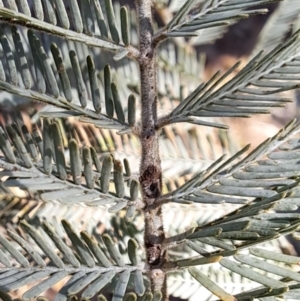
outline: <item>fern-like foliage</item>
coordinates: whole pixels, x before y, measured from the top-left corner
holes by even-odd
[[[278,4],[276,11],[272,15],[266,24],[258,37],[258,41],[253,52],[255,54],[262,49],[269,51],[273,49],[277,45],[281,43],[287,36],[292,29],[293,24],[299,15],[299,2],[289,1],[285,1]]]
[[[131,273],[134,279],[135,291],[139,296],[145,294],[145,288],[142,275],[143,267],[140,263],[138,252],[138,244],[133,240],[129,240],[127,248],[128,254],[131,264],[127,264],[124,258],[109,235],[105,234],[99,237],[101,243],[86,232],[82,231],[79,236],[70,224],[66,221],[62,221],[62,225],[65,231],[67,238],[72,244],[71,248],[66,242],[65,238],[59,236],[61,229],[57,230],[51,225],[45,222],[42,224],[39,232],[29,224],[24,221],[20,224],[27,239],[26,240],[16,233],[9,230],[7,233],[14,242],[10,242],[2,235],[0,239],[2,245],[10,256],[10,259],[2,250],[0,256],[0,261],[6,268],[2,269],[1,279],[1,292],[7,292],[17,289],[23,286],[37,281],[46,277],[48,278],[31,287],[23,296],[23,300],[29,300],[38,296],[43,292],[68,276],[72,275],[67,283],[61,287],[61,289],[56,296],[55,300],[67,300],[67,296],[74,295],[80,292],[82,288],[87,287],[82,293],[82,298],[91,298],[95,295],[100,292],[102,288],[110,282],[117,276],[118,280],[116,281],[113,299],[123,298]],[[61,254],[54,251],[53,247],[57,248]],[[32,243],[39,247],[39,252]],[[48,262],[44,260],[48,257]]]
[[[36,101],[44,104],[35,114],[14,112],[0,121],[0,298],[10,301],[14,291],[22,289],[24,300],[34,299],[54,287],[58,287],[54,301],[76,298],[105,300],[110,294],[113,300],[168,300],[167,287],[172,295],[193,300],[210,300],[213,295],[222,300],[276,300],[278,295],[284,300],[299,299],[299,258],[293,254],[281,254],[280,239],[288,233],[298,238],[300,215],[294,211],[299,208],[299,125],[293,121],[249,153],[249,145],[242,147],[226,131],[226,117],[250,117],[255,114],[268,113],[268,108],[284,106],[290,99],[279,94],[299,87],[299,32],[295,31],[287,40],[282,38],[289,29],[289,25],[280,28],[263,48],[272,47],[270,51],[256,53],[245,67],[238,71],[239,62],[223,73],[218,72],[209,80],[201,83],[205,66],[203,56],[196,53],[193,45],[212,42],[224,33],[230,24],[254,14],[266,13],[265,5],[273,1],[266,0],[168,1],[136,0],[136,10],[109,0],[0,1],[1,26],[0,91],[13,95],[14,102],[25,97],[32,106]],[[290,9],[289,0],[284,0],[268,23],[296,20],[298,12]],[[168,16],[157,26],[152,19],[151,9],[158,13],[168,9]],[[278,46],[277,39],[285,40]],[[231,286],[238,279],[239,285]]]
[[[290,39],[284,45],[276,47],[271,53],[260,59],[262,52],[249,62],[235,77],[219,88],[218,85],[225,80],[227,76],[239,66],[238,62],[224,74],[220,77],[218,72],[207,82],[200,85],[169,114],[169,116],[163,117],[161,123],[166,124],[176,122],[188,122],[219,127],[223,126],[203,121],[194,117],[213,117],[217,116],[232,117],[246,117],[250,114],[263,113],[268,112],[257,107],[277,106],[286,101],[286,99],[270,97],[269,95],[299,87],[297,83],[293,85],[292,81],[298,79],[293,72],[298,63],[297,60],[297,50],[295,51],[299,46],[296,41],[298,40],[297,33]]]
[[[249,15],[254,14],[266,13],[266,10],[262,9],[250,10],[250,6],[262,4],[272,1],[250,1],[245,4],[238,1],[237,2],[221,1],[219,1],[195,1],[186,1],[178,11],[172,20],[167,24],[165,34],[168,36],[192,36],[197,35],[197,31],[201,37],[201,43],[206,43],[219,37],[227,26],[235,20],[241,19],[249,17]],[[210,29],[215,27],[222,27],[215,30]]]

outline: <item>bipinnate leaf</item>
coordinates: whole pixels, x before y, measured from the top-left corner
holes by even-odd
[[[230,3],[219,0],[215,1],[210,0],[203,3],[198,3],[197,1],[192,0],[188,1],[185,1],[181,7],[162,32],[161,34],[172,37],[173,36],[192,36],[202,31],[207,31],[215,36],[215,38],[221,36],[227,26],[231,23],[233,23],[240,19],[244,19],[254,14],[263,14],[267,13],[267,9],[255,9],[251,10],[251,7],[258,1],[251,1],[246,4],[240,1]],[[198,43],[205,43],[206,41],[205,37],[201,38],[201,34]],[[213,38],[209,39],[213,41]]]
[[[296,49],[300,41],[298,31],[282,45],[279,45],[269,53],[262,57],[263,51],[258,54],[233,78],[222,84],[239,66],[239,62],[235,64],[221,76],[219,71],[214,74],[211,79],[206,82],[201,84],[188,96],[167,116],[162,117],[159,126],[175,122],[188,122],[201,124],[216,127],[221,127],[223,126],[202,120],[200,117],[248,117],[254,114],[268,113],[268,111],[262,108],[268,107],[281,106],[289,100],[282,97],[274,97],[269,95],[297,88],[299,84],[298,78],[293,76],[291,68],[295,67],[298,63],[299,54]]]
[[[18,128],[14,125],[8,127],[12,138],[10,141],[5,139],[5,134],[2,135],[1,148],[5,157],[1,164],[13,166],[12,159],[13,152],[8,149],[10,144],[22,153],[16,159],[20,164],[6,174],[10,177],[5,179],[5,184],[9,187],[18,187],[22,189],[34,192],[35,199],[47,202],[54,202],[59,201],[66,204],[73,204],[84,203],[89,206],[102,205],[110,204],[109,212],[117,212],[129,206],[133,209],[131,216],[132,218],[136,208],[141,206],[140,201],[136,194],[130,203],[130,190],[125,189],[126,181],[130,186],[131,178],[131,170],[128,161],[124,161],[126,165],[126,171],[124,173],[121,161],[113,159],[111,155],[104,155],[102,165],[94,149],[86,146],[80,149],[77,140],[73,138],[68,144],[65,129],[62,124],[57,118],[54,122],[48,118],[44,118],[44,125],[43,134],[44,142],[36,127],[34,131],[34,138],[23,124],[22,129],[22,135],[25,141],[12,137],[20,137]],[[70,155],[70,162],[66,162],[65,149]],[[115,186],[115,193],[112,185],[110,188],[110,182]],[[137,194],[138,186],[134,190]],[[30,168],[34,165],[36,168]],[[43,165],[43,169],[39,168]],[[39,177],[39,181],[35,180]],[[68,177],[69,181],[65,181]]]
[[[61,221],[66,232],[65,238],[61,234],[47,222],[43,222],[42,228],[35,229],[35,227],[22,220],[21,226],[26,236],[26,241],[16,233],[8,231],[9,237],[0,236],[0,262],[9,268],[14,261],[14,270],[10,271],[2,271],[1,276],[0,293],[8,292],[22,287],[31,284],[25,291],[23,298],[25,300],[36,298],[41,294],[51,288],[60,281],[69,277],[69,281],[65,282],[54,299],[58,301],[67,300],[67,296],[72,297],[81,291],[84,298],[91,298],[100,293],[103,288],[115,278],[117,282],[114,293],[114,298],[119,299],[124,296],[131,273],[137,286],[137,290],[142,296],[145,289],[143,282],[142,269],[136,265],[128,266],[124,264],[122,257],[107,234],[101,236],[107,247],[100,247],[98,241],[86,232],[81,232],[81,239],[67,221]],[[44,262],[36,251],[29,246],[29,242],[34,248],[39,247],[39,253],[44,257],[49,259]],[[65,240],[66,237],[73,243],[68,246]],[[28,256],[34,260],[29,264],[27,260]],[[109,258],[102,252],[102,248],[104,249]],[[117,266],[112,264],[112,259],[116,262]],[[2,250],[11,256],[7,257]],[[94,261],[93,254],[97,261]]]
[[[267,156],[270,158],[277,153],[274,149],[282,147],[280,146],[286,142],[288,135],[294,135],[299,132],[299,125],[295,125],[293,122],[286,125],[285,129],[279,132],[270,139],[268,139],[261,144],[249,154],[242,159],[236,160],[248,150],[248,145],[243,149],[227,160],[225,161],[223,156],[213,163],[206,171],[202,171],[196,174],[187,182],[172,193],[176,202],[181,201],[179,199],[202,203],[220,203],[224,202],[233,203],[247,203],[246,197],[259,198],[270,198],[277,194],[271,187],[277,186],[278,187],[285,185],[292,185],[296,181],[289,179],[281,179],[280,173],[286,170],[287,161],[282,161],[282,165],[270,166],[261,164],[258,167],[255,162]],[[297,172],[295,166],[289,166],[288,170],[290,173],[294,170],[294,176]],[[285,151],[288,156],[289,151],[287,148]],[[255,179],[260,179],[260,181],[252,181]]]
[[[47,1],[44,7],[49,18],[50,23],[44,21],[44,10],[41,1],[33,1],[33,7],[34,15],[25,14],[4,6],[0,7],[0,15],[6,19],[12,18],[16,20],[16,23],[20,25],[31,24],[31,26],[29,26],[41,31],[54,34],[60,36],[64,36],[66,39],[85,43],[90,46],[100,47],[110,51],[116,51],[124,47],[117,45],[119,42],[119,36],[115,18],[111,2],[108,1],[105,6],[107,11],[107,20],[104,20],[100,4],[98,0],[93,0],[99,27],[101,31],[101,37],[95,37],[95,30],[94,23],[92,20],[91,5],[84,1],[81,3],[80,8],[76,1],[69,1],[66,7],[61,0],[56,0],[56,5],[52,6]],[[106,21],[109,25],[109,26],[113,40],[107,40]],[[58,17],[60,26],[56,25],[56,18],[55,13]],[[68,17],[66,12],[66,8],[71,12]],[[72,25],[72,30],[69,29],[70,22]]]
[[[16,27],[12,27],[12,32],[15,49],[15,53],[9,48],[12,55],[9,56],[9,62],[12,70],[16,69],[17,60],[19,61],[22,83],[19,79],[11,81],[12,74],[8,79],[0,62],[0,85],[1,89],[18,96],[56,106],[65,111],[52,112],[45,112],[40,115],[44,117],[59,118],[73,116],[82,116],[81,121],[92,123],[100,127],[112,129],[119,129],[123,133],[129,133],[131,130],[125,120],[124,114],[118,90],[114,89],[114,95],[113,95],[110,87],[111,83],[111,75],[110,67],[104,68],[105,78],[107,79],[99,86],[96,69],[91,56],[85,56],[79,51],[80,58],[74,50],[69,50],[69,56],[72,67],[72,72],[67,74],[69,63],[67,58],[63,58],[61,52],[64,52],[53,42],[50,47],[56,68],[52,68],[51,62],[47,55],[47,49],[43,46],[42,42],[32,30],[28,30],[28,37],[30,48],[32,54],[35,72],[34,77],[36,78],[35,85],[30,85],[31,71],[24,56],[22,48],[23,42],[20,38],[20,34]],[[87,69],[89,77],[90,94],[85,83],[85,76],[81,70],[80,61],[82,54],[86,59]],[[107,115],[101,113],[101,108],[100,91],[103,88],[106,94],[105,100]],[[92,100],[95,111],[90,110],[85,108],[89,105],[89,98]],[[114,97],[116,98],[116,110],[118,119],[113,119],[114,112],[115,108],[114,103]],[[76,82],[77,95],[70,83]],[[6,41],[10,34],[3,31],[3,36]],[[129,49],[124,49],[123,55],[127,55]]]

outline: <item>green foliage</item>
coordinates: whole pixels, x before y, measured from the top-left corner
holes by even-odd
[[[299,88],[300,38],[295,25],[290,36],[286,38],[292,22],[299,18],[299,4],[292,0],[284,0],[261,33],[259,47],[266,48],[266,53],[254,50],[251,61],[239,71],[240,61],[222,74],[218,72],[205,82],[200,83],[204,66],[203,55],[198,57],[194,45],[212,42],[223,34],[230,24],[254,14],[266,13],[266,8],[251,8],[273,2],[267,0],[153,1],[153,10],[167,9],[171,18],[162,21],[165,25],[150,24],[155,29],[151,47],[157,48],[155,71],[158,79],[154,88],[158,114],[154,129],[158,133],[163,182],[162,191],[149,207],[141,182],[151,183],[151,169],[140,175],[139,166],[150,160],[140,149],[145,118],[140,77],[146,78],[149,74],[140,74],[139,69],[148,60],[141,56],[139,46],[145,42],[136,25],[141,18],[132,8],[111,0],[21,1],[0,1],[1,27],[0,91],[10,93],[9,103],[13,103],[25,98],[29,107],[38,101],[46,105],[34,114],[29,113],[30,123],[16,110],[0,127],[0,299],[12,301],[14,291],[22,288],[24,301],[36,298],[55,286],[59,287],[55,301],[80,298],[84,300],[96,297],[100,300],[166,300],[166,280],[172,295],[191,300],[209,300],[213,295],[222,300],[279,300],[300,299],[299,257],[281,253],[278,239],[291,232],[297,239],[300,225],[300,215],[294,211],[300,206],[299,173],[300,148],[298,135],[300,126],[293,121],[249,153],[249,144],[240,150],[239,143],[226,132],[225,117],[250,117],[255,114],[268,113],[267,108],[283,106],[291,100],[279,93]],[[147,217],[154,213],[153,242],[146,242]],[[152,263],[148,253],[151,248],[163,253],[160,264]],[[162,207],[165,229],[155,229],[159,219]],[[164,232],[160,246],[156,239],[155,230]],[[273,23],[280,28],[269,35]],[[140,31],[149,24],[141,20]],[[140,0],[135,5],[152,2]],[[225,287],[229,283],[238,283],[233,287]]]

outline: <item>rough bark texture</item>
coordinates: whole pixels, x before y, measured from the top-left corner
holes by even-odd
[[[156,128],[157,114],[157,99],[156,76],[156,59],[155,48],[153,44],[152,13],[152,0],[137,0],[136,3],[139,21],[140,53],[139,62],[140,67],[141,89],[141,103],[142,107],[141,112],[141,128],[140,137],[142,149],[140,171],[140,181],[143,199],[145,206],[144,210],[145,220],[145,233],[144,237],[147,259],[151,272],[150,274],[152,291],[163,291],[164,299],[166,298],[166,293],[165,289],[166,283],[165,274],[160,268],[165,258],[165,254],[162,251],[162,243],[165,237],[164,232],[161,208],[156,206],[156,200],[161,195],[162,185],[162,174],[158,140],[159,134]]]

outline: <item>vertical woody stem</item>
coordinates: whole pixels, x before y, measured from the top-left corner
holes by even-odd
[[[138,15],[139,24],[140,52],[139,62],[141,83],[141,133],[140,137],[142,149],[142,154],[140,169],[140,181],[143,199],[145,206],[144,212],[145,216],[145,233],[144,238],[147,255],[147,260],[151,270],[151,285],[153,291],[165,291],[166,274],[160,269],[165,257],[162,251],[162,243],[165,237],[164,232],[161,208],[156,206],[156,200],[161,195],[162,185],[162,178],[161,163],[159,154],[158,131],[156,130],[157,112],[156,61],[155,47],[153,47],[152,8],[152,0],[137,0],[136,4]]]

